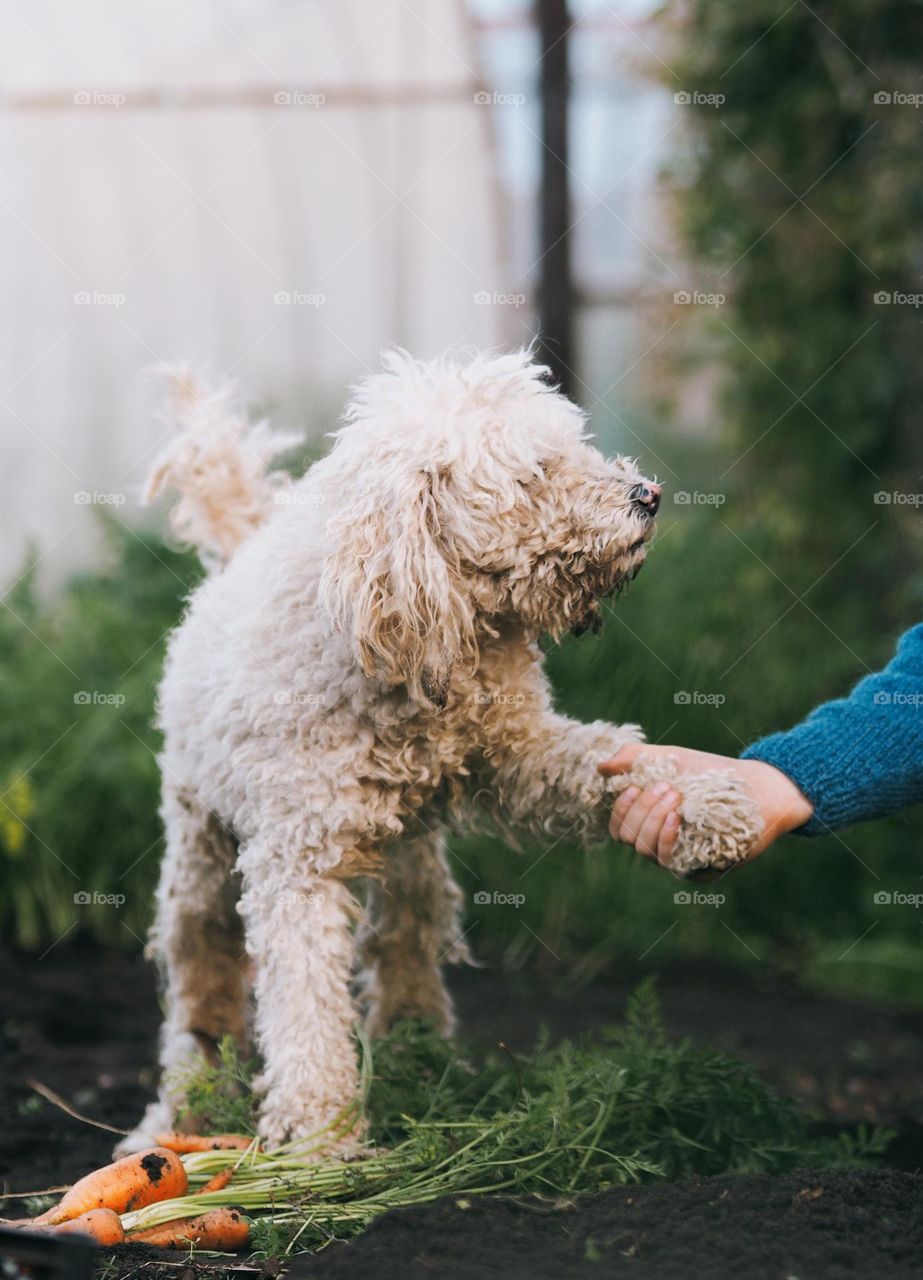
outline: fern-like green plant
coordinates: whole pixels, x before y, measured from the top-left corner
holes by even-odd
[[[201,1059],[177,1069],[171,1076],[171,1082],[184,1095],[184,1105],[176,1119],[181,1130],[211,1133],[255,1134],[253,1087],[254,1063],[241,1058],[233,1038],[226,1035],[219,1044],[217,1057],[214,1062]]]
[[[432,1171],[427,1187],[443,1194],[475,1189],[574,1194],[634,1180],[728,1173],[780,1172],[800,1165],[838,1166],[868,1163],[884,1151],[890,1134],[879,1129],[830,1138],[820,1133],[809,1116],[766,1084],[753,1069],[709,1048],[670,1039],[664,1027],[654,982],[645,980],[629,998],[624,1022],[595,1039],[551,1045],[543,1037],[533,1053],[517,1061],[504,1050],[481,1056],[472,1047],[445,1041],[427,1024],[405,1022],[372,1047],[367,1117],[369,1138],[384,1150],[396,1153],[391,1188],[394,1198],[416,1183],[421,1168]],[[187,1078],[190,1112],[211,1117],[209,1132],[256,1132],[251,1065],[242,1063],[228,1040],[216,1066],[203,1066]],[[357,1192],[365,1190],[361,1161],[355,1171]]]

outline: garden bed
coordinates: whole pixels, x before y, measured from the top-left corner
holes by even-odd
[[[437,1204],[387,1215],[358,1240],[295,1262],[297,1274],[315,1276],[468,1276],[488,1270],[505,1275],[617,1274],[665,1277],[680,1274],[825,1277],[869,1274],[912,1275],[921,1242],[923,1180],[911,1173],[922,1163],[916,1065],[923,1055],[923,1015],[915,1011],[890,1011],[812,996],[772,979],[689,965],[660,977],[663,1008],[669,1031],[721,1047],[756,1066],[778,1087],[816,1108],[830,1130],[858,1123],[887,1123],[899,1131],[885,1170],[872,1172],[807,1171],[775,1177],[719,1178],[621,1188],[554,1204],[527,1200],[450,1198]],[[148,1095],[159,1012],[150,970],[140,959],[62,943],[41,960],[4,956],[0,962],[0,1020],[4,1066],[0,1079],[0,1178],[6,1191],[37,1189],[69,1182],[107,1159],[114,1138],[69,1119],[32,1094],[25,1080],[36,1077],[100,1120],[122,1127],[135,1121]],[[482,970],[453,974],[465,1034],[487,1045],[502,1039],[515,1053],[528,1051],[542,1022],[557,1036],[618,1022],[637,973],[598,981],[576,993],[556,984],[553,974],[501,975]],[[139,1259],[136,1251],[119,1255],[106,1278],[185,1276],[190,1264],[177,1255]]]

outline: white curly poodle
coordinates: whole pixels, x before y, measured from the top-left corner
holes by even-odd
[[[636,726],[576,722],[554,712],[537,640],[598,624],[600,603],[639,572],[651,534],[660,491],[628,459],[607,460],[586,441],[584,414],[550,385],[546,371],[521,352],[423,363],[397,352],[359,386],[331,451],[294,484],[267,464],[292,441],[246,424],[223,393],[204,393],[187,374],[176,378],[177,433],[152,474],[150,495],[170,484],[180,492],[173,525],[212,568],[171,640],[161,690],[163,809],[167,840],[151,946],[165,964],[167,982],[161,1093],[123,1151],[172,1125],[181,1096],[177,1069],[228,1034],[245,1044],[249,987],[255,996],[255,1033],[262,1060],[260,1136],[270,1145],[316,1133],[340,1117],[323,1141],[327,1149],[356,1139],[357,1070],[351,981],[364,964],[360,993],[373,1034],[403,1015],[429,1016],[447,1031],[453,1020],[439,965],[465,958],[460,896],[447,866],[442,835],[448,826],[485,826],[551,841],[565,835],[596,843],[605,836],[609,793],[644,774],[605,782],[595,766],[641,735]],[[734,860],[754,836],[754,810],[733,780],[713,775],[687,783],[678,862],[685,869]],[[370,887],[362,909],[346,883],[359,877]]]

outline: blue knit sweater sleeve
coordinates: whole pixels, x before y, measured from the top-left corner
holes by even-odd
[[[903,635],[894,658],[882,671],[862,679],[848,696],[819,706],[796,728],[761,739],[742,753],[742,758],[759,759],[774,766],[791,778],[814,806],[814,815],[796,834],[815,836],[847,825],[884,816],[923,801],[923,625],[918,625]]]

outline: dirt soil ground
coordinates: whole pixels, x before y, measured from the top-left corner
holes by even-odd
[[[643,1280],[693,1276],[769,1280],[831,1280],[923,1276],[923,1134],[920,1081],[923,1058],[923,1012],[881,1009],[812,995],[765,976],[690,965],[662,973],[659,985],[669,1031],[718,1046],[759,1067],[772,1082],[816,1109],[831,1129],[860,1122],[892,1124],[899,1131],[885,1170],[841,1173],[803,1171],[783,1177],[721,1178],[619,1189],[555,1206],[532,1201],[454,1199],[389,1215],[356,1242],[296,1260],[291,1274],[332,1280],[503,1277],[631,1276]],[[0,953],[0,1186],[5,1193],[65,1185],[108,1159],[114,1137],[65,1117],[33,1093],[27,1081],[37,1079],[95,1118],[119,1127],[136,1121],[150,1093],[158,1007],[152,973],[140,958],[62,943],[42,959]],[[560,1037],[617,1022],[638,973],[622,972],[574,992],[548,974],[513,975],[471,969],[454,975],[453,982],[464,1034],[486,1045],[502,1040],[514,1050],[528,1051],[542,1023]],[[137,1247],[118,1256],[106,1280],[143,1276],[147,1280],[194,1280],[199,1271],[180,1255],[139,1256]],[[260,1264],[234,1275],[272,1274],[279,1268]]]

